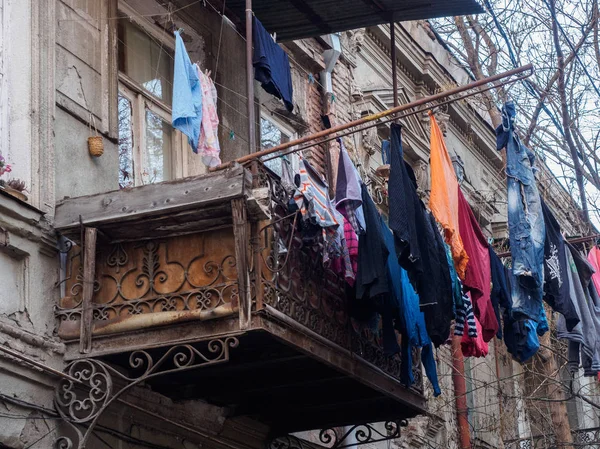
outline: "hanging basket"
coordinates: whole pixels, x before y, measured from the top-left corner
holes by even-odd
[[[90,155],[94,157],[98,157],[102,156],[104,151],[103,144],[103,140],[102,136],[89,136],[88,139],[88,148]]]
[[[91,156],[95,157],[99,157],[103,155],[104,150],[103,143],[103,139],[101,135],[98,135],[97,129],[95,124],[95,120],[92,114],[90,112],[90,119],[89,123],[90,133],[90,137],[88,137],[88,149]],[[92,127],[93,125],[95,135],[91,135],[92,133]]]

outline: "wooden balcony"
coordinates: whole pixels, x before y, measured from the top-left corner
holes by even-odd
[[[141,361],[162,364],[166,374],[149,378],[144,384],[174,400],[197,398],[230,408],[235,416],[250,416],[271,426],[275,433],[406,418],[424,412],[425,403],[421,390],[420,369],[415,370],[417,388],[406,388],[399,383],[400,358],[384,356],[377,337],[353,321],[347,314],[344,281],[322,264],[320,240],[306,242],[295,228],[296,216],[287,212],[285,194],[276,176],[256,164],[252,172],[238,165],[223,172],[154,185],[65,200],[56,207],[56,228],[76,244],[65,250],[66,270],[62,297],[56,310],[60,335],[67,343],[69,360],[98,359],[133,377]],[[193,363],[219,355],[223,342],[237,342],[225,355],[222,363],[208,363],[191,370]],[[95,228],[98,243],[80,248],[81,236]]]

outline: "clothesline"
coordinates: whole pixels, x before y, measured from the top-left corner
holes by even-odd
[[[529,64],[522,67],[515,69],[490,77],[486,78],[436,94],[419,99],[413,102],[409,103],[374,114],[309,135],[277,146],[241,157],[235,160],[210,169],[210,171],[215,171],[230,167],[234,162],[243,163],[261,157],[276,153],[317,139],[324,138],[336,133],[358,126],[390,116],[395,116],[399,113],[432,103],[460,93],[484,86],[513,76],[518,75],[525,77],[524,72],[530,72],[528,76],[532,73],[533,66]],[[448,102],[458,101],[464,97],[448,101]]]
[[[363,127],[330,137],[308,145],[279,152],[272,156],[265,158],[261,158],[262,161],[268,161],[289,154],[299,152],[317,145],[319,145],[338,139],[336,138],[344,137],[384,124],[392,122],[414,115],[426,112],[433,109],[462,100],[469,97],[510,84],[520,81],[530,76],[530,74],[526,74],[513,79],[507,80],[467,94],[463,95],[458,98],[454,98],[429,106],[399,115],[395,115],[391,117],[381,120]]]

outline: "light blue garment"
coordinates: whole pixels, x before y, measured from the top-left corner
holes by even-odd
[[[188,137],[188,141],[194,152],[197,153],[202,117],[202,91],[198,74],[198,70],[197,66],[192,64],[179,31],[175,31],[176,46],[175,48],[172,111],[172,125]]]
[[[512,258],[512,270],[517,280],[512,292],[513,312],[523,314],[534,320],[539,320],[542,301],[544,278],[544,258],[545,226],[540,198],[534,175],[534,154],[520,140],[514,129],[516,111],[514,103],[508,101],[502,109],[502,123],[497,129],[497,149],[506,148],[507,163],[506,168],[508,191],[508,215],[510,246]]]

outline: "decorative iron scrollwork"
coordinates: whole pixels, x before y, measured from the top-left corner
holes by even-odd
[[[322,429],[319,434],[319,441],[329,449],[341,449],[360,445],[380,442],[399,438],[401,434],[401,428],[408,425],[407,420],[394,420],[392,421],[387,421],[383,423],[383,430],[377,428],[376,424],[359,424],[351,427]]]
[[[159,349],[134,351],[130,355],[127,368],[119,370],[99,359],[84,359],[71,362],[66,369],[67,377],[60,382],[55,394],[55,405],[59,414],[69,426],[76,440],[76,446],[70,436],[62,435],[55,441],[55,448],[60,449],[83,449],[97,422],[104,411],[125,392],[137,384],[158,376],[200,368],[229,361],[230,349],[238,346],[239,341],[235,336],[221,339],[215,339],[193,345],[188,344]],[[115,384],[122,386],[115,391]]]
[[[407,420],[393,420],[378,424],[376,423],[358,424],[350,427],[322,429],[319,434],[319,445],[331,449],[341,449],[395,439],[401,437],[401,428],[408,425]],[[270,441],[267,445],[267,449],[313,449],[316,445],[308,441],[293,435],[284,435]]]

